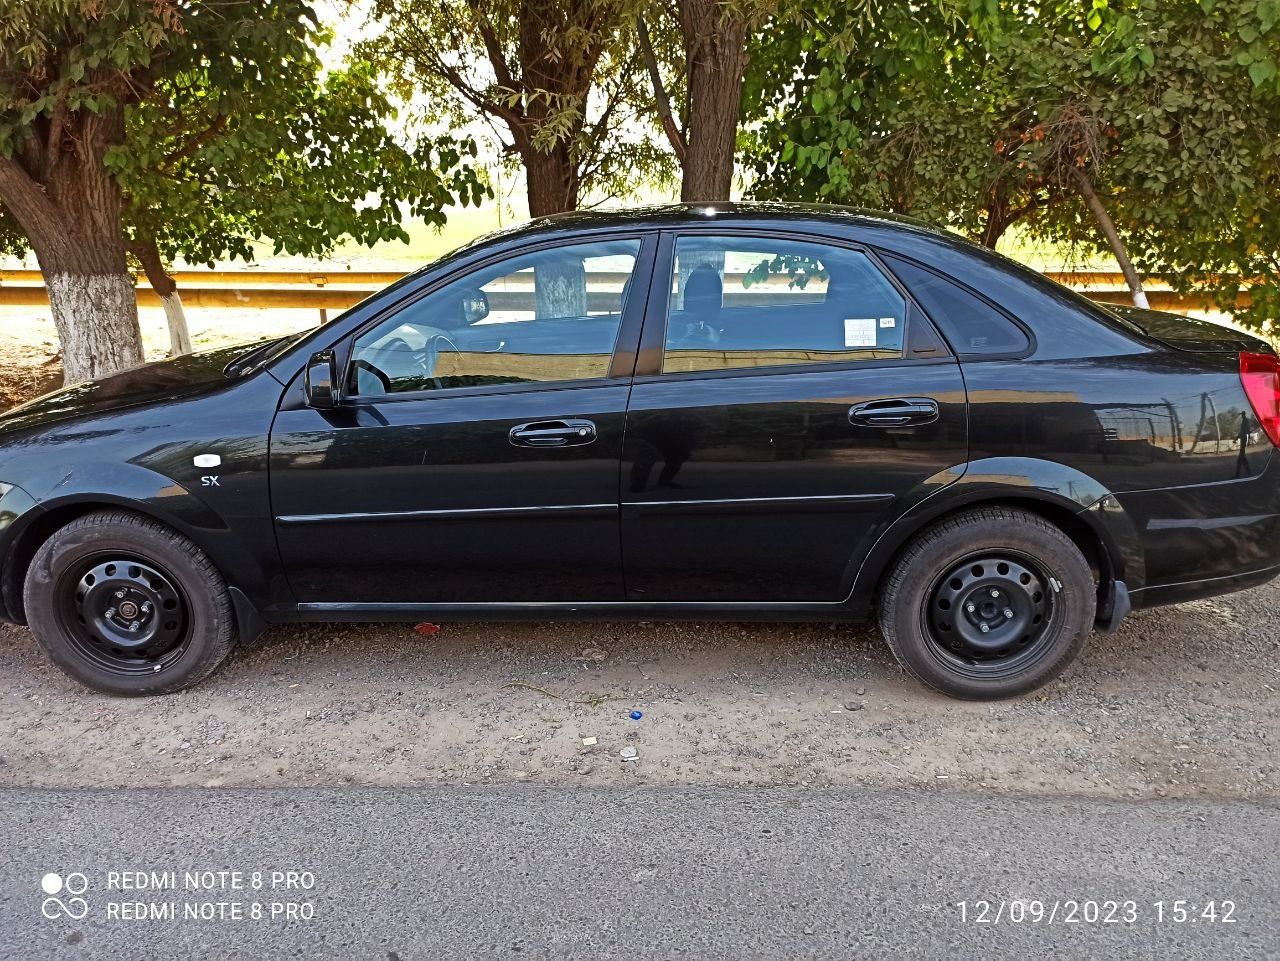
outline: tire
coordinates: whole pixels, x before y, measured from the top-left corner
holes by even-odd
[[[54,663],[68,675],[95,691],[120,696],[160,695],[186,689],[208,677],[227,659],[236,640],[236,627],[232,602],[224,580],[203,552],[189,540],[150,518],[122,511],[103,511],[83,516],[55,532],[36,552],[25,580],[24,601],[29,626]]]
[[[959,699],[985,700],[1012,697],[1036,689],[1058,676],[1083,649],[1095,619],[1096,581],[1088,563],[1076,544],[1060,529],[1038,515],[1011,508],[980,508],[952,516],[919,535],[904,549],[886,579],[880,595],[879,623],[890,649],[904,669],[932,689]]]

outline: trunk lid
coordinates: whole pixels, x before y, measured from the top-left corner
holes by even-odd
[[[1273,353],[1272,347],[1267,342],[1255,336],[1209,321],[1166,312],[1109,304],[1104,307],[1124,322],[1140,330],[1144,335],[1174,349],[1195,352],[1250,352]]]

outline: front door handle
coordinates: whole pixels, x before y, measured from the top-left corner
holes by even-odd
[[[528,447],[557,447],[578,446],[594,442],[598,436],[596,426],[592,421],[581,419],[562,419],[527,423],[514,426],[509,433],[510,443],[515,446]]]
[[[936,401],[930,398],[894,398],[871,401],[855,405],[849,410],[849,422],[856,425],[879,427],[894,427],[924,425],[936,421],[939,416],[939,407]]]

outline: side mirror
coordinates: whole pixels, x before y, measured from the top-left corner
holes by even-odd
[[[337,360],[335,350],[323,350],[315,353],[308,360],[304,375],[304,386],[307,403],[310,407],[320,409],[330,409],[337,406],[339,398]]]

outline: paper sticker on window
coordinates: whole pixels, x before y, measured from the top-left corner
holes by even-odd
[[[845,346],[854,348],[869,347],[875,347],[877,342],[876,337],[876,320],[872,318],[845,318],[844,323],[844,338]]]
[[[880,318],[879,323],[880,328],[894,328],[896,325],[896,319],[893,317],[883,317],[885,318]]]

